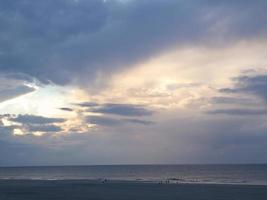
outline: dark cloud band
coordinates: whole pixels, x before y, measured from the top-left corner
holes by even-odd
[[[204,0],[194,1],[156,0],[152,1],[146,0],[140,1],[136,0],[123,2],[117,1],[89,0],[81,0],[77,1],[71,0],[34,0],[16,0],[10,1],[0,0],[0,24],[1,28],[0,41],[0,73],[25,74],[25,78],[30,76],[38,78],[43,83],[67,84],[71,81],[81,82],[93,80],[97,74],[101,73],[107,76],[110,72],[143,60],[177,46],[200,44],[206,39],[212,42],[218,39],[225,41],[232,39],[253,38],[265,35],[267,30],[266,19],[267,15],[265,9],[267,5],[266,1],[261,0],[253,1],[214,1]],[[223,21],[223,36],[219,26]]]
[[[18,115],[18,116],[14,118],[10,118],[9,120],[14,122],[26,124],[46,124],[57,123],[61,123],[65,121],[65,119],[61,118],[51,118],[39,116],[31,115]]]

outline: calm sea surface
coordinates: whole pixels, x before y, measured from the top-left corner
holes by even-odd
[[[98,180],[102,179],[113,180],[138,181],[167,181],[171,183],[205,183],[228,184],[244,184],[263,185],[267,185],[267,165],[115,165],[111,166],[69,166],[47,167],[0,167],[0,179],[29,179],[52,180],[78,180],[82,179],[91,180]]]

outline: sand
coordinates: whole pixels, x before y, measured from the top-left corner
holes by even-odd
[[[149,199],[156,200],[202,200],[267,200],[267,186],[232,185],[219,185],[197,184],[166,184],[161,185],[154,183],[146,183],[110,181],[103,183],[96,181],[71,180],[57,181],[25,180],[0,180],[0,200],[78,200],[151,200]]]

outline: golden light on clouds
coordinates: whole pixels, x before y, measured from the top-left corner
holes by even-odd
[[[187,102],[195,100],[200,98],[212,96],[216,94],[217,89],[230,86],[233,83],[231,79],[239,74],[243,71],[251,69],[252,65],[263,66],[267,64],[266,57],[266,49],[267,41],[242,41],[228,46],[224,46],[219,48],[215,46],[206,47],[184,48],[175,50],[153,58],[128,70],[114,75],[109,88],[103,91],[100,96],[109,100],[111,99],[125,102],[138,103],[143,103],[156,106],[171,107],[176,106],[181,107],[185,106]]]
[[[21,129],[17,128],[13,130],[13,134],[16,136],[21,136],[25,135],[25,132]]]
[[[44,132],[36,131],[38,132],[33,132],[33,134],[32,132],[33,136],[40,137],[44,135],[46,133]]]
[[[267,63],[264,49],[267,42],[250,41],[252,42],[240,42],[227,47],[216,48],[214,47],[201,47],[177,49],[159,56],[153,58],[137,65],[130,69],[112,75],[111,79],[107,79],[106,86],[99,89],[99,92],[91,91],[87,88],[68,86],[63,87],[52,85],[41,87],[36,87],[34,92],[12,99],[1,104],[1,109],[7,113],[18,114],[30,114],[48,117],[58,117],[66,119],[65,123],[54,124],[62,129],[55,134],[84,133],[91,133],[98,129],[98,126],[89,122],[86,117],[96,113],[84,112],[81,108],[75,107],[75,103],[84,102],[140,104],[157,110],[166,109],[170,111],[178,109],[186,109],[195,111],[205,109],[209,106],[207,99],[216,96],[218,89],[232,85],[231,78],[250,68],[255,63],[259,66],[263,66]],[[17,136],[22,136],[29,133],[22,127],[13,129],[13,134]],[[3,126],[22,125],[3,118],[2,119]],[[34,136],[44,136],[45,132],[35,131],[31,133]],[[75,110],[69,112],[59,109],[63,107],[71,107]],[[97,81],[104,81],[100,79]]]

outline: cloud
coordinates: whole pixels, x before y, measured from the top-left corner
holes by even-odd
[[[95,116],[89,116],[88,118],[87,116],[87,121],[88,123],[102,126],[114,126],[121,125],[122,121],[117,119],[109,118],[111,117]]]
[[[94,102],[84,102],[82,103],[75,104],[73,105],[77,105],[81,107],[94,107],[100,105],[98,103]]]
[[[137,119],[124,119],[125,122],[135,123],[136,124],[147,125],[151,125],[155,122],[145,120]]]
[[[265,100],[267,100],[267,75],[263,74],[259,75],[241,75],[235,78],[234,77],[235,84],[233,88],[225,88],[220,90],[221,92],[228,93],[245,93],[255,95],[260,97]]]
[[[87,120],[88,123],[97,125],[104,126],[116,127],[124,125],[128,123],[134,124],[145,125],[149,125],[153,124],[153,122],[145,120],[140,119],[136,119],[120,118],[115,118],[104,116],[89,116],[88,115]]]
[[[116,117],[98,116],[88,116],[89,125],[91,117],[105,129],[97,129],[91,134],[80,134],[69,132],[58,137],[52,137],[53,133],[40,137],[31,137],[30,136],[12,138],[12,143],[7,144],[0,147],[2,151],[0,154],[14,156],[12,161],[10,158],[0,160],[1,163],[26,164],[36,165],[41,163],[46,164],[103,164],[118,163],[122,164],[137,163],[223,163],[233,163],[266,162],[266,124],[264,119],[260,120],[254,114],[244,118],[217,117],[206,115],[200,117],[194,113],[180,113],[176,110],[168,113],[162,113],[157,116],[157,123],[153,123],[148,126],[137,126],[131,123],[129,125],[124,122],[125,118]],[[24,155],[21,159],[18,155],[18,151]],[[117,119],[114,125],[114,120],[108,120],[107,118]],[[19,151],[10,150],[14,147]],[[19,142],[26,145],[16,145]],[[125,126],[120,123],[126,124]]]
[[[232,105],[230,104],[241,105],[253,105],[252,99],[251,98],[237,97],[220,96],[216,96],[218,97],[212,97],[211,99],[211,103],[216,104],[228,104]]]
[[[241,116],[258,115],[267,115],[267,110],[265,109],[243,109],[239,108],[241,109],[235,108],[237,109],[217,109],[209,111],[206,113],[213,114],[218,114],[235,115]]]
[[[112,72],[149,58],[177,46],[201,44],[208,39],[210,43],[218,41],[229,41],[233,38],[239,40],[243,38],[257,38],[265,34],[267,29],[265,8],[267,3],[263,0],[251,1],[212,1],[207,0],[193,1],[158,0],[152,1],[122,1],[82,0],[78,1],[68,0],[37,0],[33,2],[29,0],[18,0],[8,1],[0,0],[0,8],[2,33],[0,37],[0,73],[24,74],[28,76],[37,78],[44,83],[66,84],[72,81],[81,82],[89,80],[93,81],[96,77],[106,76]]]
[[[46,124],[57,123],[61,123],[65,121],[65,119],[61,118],[50,118],[41,116],[31,115],[19,115],[14,118],[10,118],[9,120],[15,122],[25,124]]]
[[[73,108],[69,108],[65,107],[61,108],[61,110],[68,111],[72,111],[76,113],[76,119],[80,121],[81,125],[75,125],[75,128],[72,128],[68,131],[73,132],[81,132],[82,128],[86,132],[91,132],[92,130],[88,130],[88,125],[96,125],[99,127],[108,127],[117,128],[124,127],[130,124],[142,125],[145,126],[152,125],[154,122],[143,118],[151,117],[155,112],[155,111],[143,105],[132,104],[118,103],[107,103],[85,102],[81,103],[75,103]]]
[[[31,125],[27,127],[28,129],[28,131],[33,132],[46,132],[44,133],[51,132],[58,132],[62,131],[62,128],[60,126],[52,125],[36,125],[38,126],[34,125],[35,126]]]
[[[74,110],[72,108],[62,107],[63,108],[58,108],[63,111],[67,111],[72,112]]]
[[[101,100],[96,102],[86,102],[65,107],[69,99],[63,97],[63,104],[54,106],[65,112],[69,119],[57,118],[34,115],[35,104],[29,115],[6,115],[0,122],[0,158],[0,164],[65,164],[150,163],[166,163],[249,162],[266,162],[266,123],[264,118],[267,113],[265,106],[257,104],[261,98],[267,100],[266,89],[266,73],[250,74],[242,74],[234,79],[233,87],[222,89],[217,94],[214,88],[220,83],[224,84],[225,77],[242,67],[246,68],[263,56],[247,60],[238,57],[247,58],[250,53],[260,52],[251,50],[244,56],[243,48],[250,46],[250,39],[256,47],[262,39],[266,40],[266,10],[267,2],[263,0],[252,1],[248,0],[223,1],[197,0],[178,1],[174,0],[135,0],[129,1],[75,0],[18,0],[8,1],[0,0],[0,74],[5,74],[5,80],[0,82],[0,102],[35,90],[27,83],[35,83],[35,77],[44,84],[78,84],[84,89],[102,81],[108,81],[107,77],[118,71],[124,76],[125,70],[144,61],[155,60],[138,73],[130,71],[129,76],[138,77],[131,79],[125,78],[125,84],[118,83],[97,95],[89,94],[91,101]],[[160,55],[175,49],[179,55],[160,61],[155,58]],[[13,135],[14,129],[21,129],[26,134],[22,137]],[[234,49],[235,43],[244,42],[249,44]],[[143,102],[144,105],[133,104],[113,103],[118,102]],[[36,132],[50,133],[39,137],[31,137]],[[156,112],[153,106],[164,107],[163,112]],[[53,91],[48,91],[39,96],[53,96]],[[153,84],[142,84],[151,80],[159,80]],[[203,50],[203,55],[191,50],[196,48],[198,52]],[[74,95],[75,103],[81,95]],[[138,82],[140,73],[145,77]],[[30,145],[20,145],[15,142],[26,143]],[[207,108],[209,115],[203,115]],[[227,58],[237,57],[228,62]],[[224,52],[230,46],[231,51]],[[211,98],[215,92],[218,96]],[[1,140],[13,141],[8,143]]]
[[[1,139],[2,139],[8,136],[12,133],[13,129],[13,127],[12,126],[8,126],[6,127],[2,124],[0,124],[0,129]]]
[[[0,74],[0,103],[17,97],[33,92],[37,89],[32,86],[26,84],[29,82],[25,79],[21,79],[18,77],[14,77],[10,74],[11,75],[5,74]]]
[[[0,102],[1,102],[15,98],[25,94],[30,93],[34,91],[35,91],[35,89],[31,87],[25,86],[17,86],[17,87],[2,89],[0,89]]]
[[[89,108],[87,111],[96,113],[109,114],[117,115],[122,116],[144,116],[149,116],[153,114],[153,111],[150,110],[141,105],[125,104],[115,104],[109,103],[107,104],[102,104],[96,107]]]
[[[61,118],[50,118],[41,116],[31,115],[18,115],[6,114],[4,115],[0,115],[0,133],[4,134],[4,138],[2,134],[1,140],[2,139],[6,139],[12,141],[13,141],[12,136],[42,136],[48,134],[46,133],[51,133],[56,134],[65,130],[63,130],[62,126],[64,126],[63,122],[67,121],[66,120]]]
[[[266,106],[264,103],[267,99],[267,78],[266,71],[257,70],[256,68],[252,70],[247,70],[243,72],[239,75],[233,78],[232,79],[233,83],[231,87],[228,87],[220,89],[219,90],[220,95],[228,95],[226,96],[222,96],[212,97],[210,100],[212,107],[207,113],[212,114],[219,115],[221,114],[237,116],[254,116],[258,115],[259,116],[267,114]]]
[[[84,103],[73,104],[82,108],[85,108],[84,112],[90,112],[94,113],[105,114],[116,115],[126,117],[134,117],[139,116],[137,117],[145,116],[149,116],[153,114],[155,112],[154,111],[144,105],[133,104],[117,103],[102,103],[104,104],[93,102],[82,102]]]

